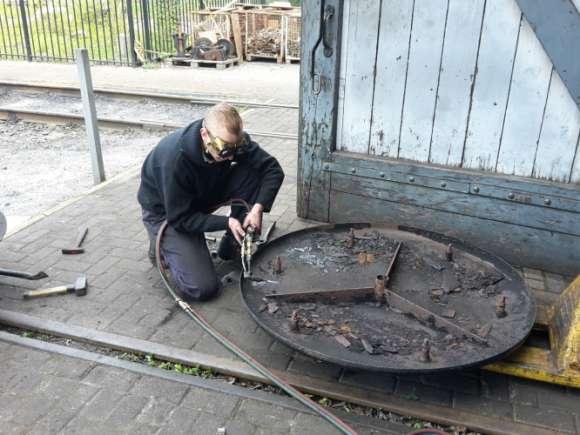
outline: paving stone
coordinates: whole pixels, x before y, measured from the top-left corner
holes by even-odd
[[[106,420],[116,407],[118,403],[122,400],[124,392],[118,391],[113,388],[105,388],[100,391],[89,401],[83,407],[78,414],[81,419],[88,420],[92,420],[100,422]]]
[[[254,435],[258,431],[257,427],[248,421],[245,415],[240,416],[236,416],[229,421],[226,425],[226,435]]]
[[[159,399],[163,399],[174,404],[179,404],[187,392],[188,388],[187,385],[180,383],[163,379],[156,378],[148,376],[144,376],[137,381],[131,390],[131,394],[147,397],[154,397]]]
[[[422,375],[421,378],[422,383],[432,386],[449,390],[465,393],[472,395],[480,395],[480,382],[478,378],[472,376],[464,375],[461,373],[453,373],[451,374],[438,374]]]
[[[396,394],[401,397],[408,400],[416,400],[422,402],[448,407],[451,405],[451,391],[446,389],[435,388],[412,381],[410,381],[414,378],[410,377],[400,377],[396,389]]]
[[[63,409],[57,406],[51,410],[48,414],[40,419],[33,425],[29,431],[26,431],[27,434],[34,434],[41,435],[59,433],[76,415],[76,410],[68,409]]]
[[[485,371],[481,371],[481,384],[483,396],[495,400],[506,401],[510,401],[510,395],[509,376]]]
[[[259,427],[268,428],[274,431],[277,430],[290,430],[292,422],[297,413],[294,411],[277,406],[261,402],[255,401],[244,400],[237,411],[236,415],[244,418],[253,425]]]
[[[139,375],[120,369],[112,367],[96,366],[90,371],[82,381],[82,383],[102,388],[111,389],[120,393],[125,392],[132,388],[135,383],[139,378]]]
[[[523,379],[515,378],[510,378],[510,398],[513,403],[517,403],[534,406],[538,407],[538,391],[539,383]]]
[[[132,395],[125,395],[117,405],[105,422],[106,427],[116,427],[116,428],[129,426],[141,412],[147,404],[149,400],[147,397],[140,396],[130,394]]]
[[[62,432],[66,434],[85,435],[101,435],[105,434],[110,435],[120,435],[125,433],[125,429],[112,426],[108,426],[105,422],[101,421],[92,420],[78,416],[75,416],[65,427]]]
[[[533,424],[550,429],[574,433],[576,429],[575,426],[574,416],[568,412],[552,409],[544,409],[517,403],[514,406],[514,412],[515,420],[519,422],[523,422],[527,424]]]
[[[561,386],[544,384],[538,392],[538,404],[540,408],[547,409],[551,409],[556,408],[580,415],[580,391],[566,388]]]
[[[349,385],[377,390],[383,393],[390,393],[394,392],[396,382],[396,378],[394,375],[382,373],[358,370],[352,370],[348,369],[343,371],[340,382],[346,385]]]
[[[289,365],[288,371],[300,374],[305,373],[310,376],[328,380],[337,380],[340,376],[342,368],[336,365],[326,362],[316,360],[300,353],[296,353]]]
[[[178,435],[182,434],[187,435],[196,434],[195,425],[198,414],[190,408],[182,407],[181,406],[174,409],[168,417],[167,424],[157,433],[160,435]]]
[[[230,416],[238,404],[239,398],[235,396],[219,393],[201,388],[192,387],[187,394],[181,403],[181,406],[193,409],[197,412],[203,412],[211,414],[227,415]]]
[[[153,427],[154,426],[159,427],[165,422],[168,416],[175,407],[175,404],[163,398],[151,397],[138,416],[136,420],[139,424],[141,424]]]
[[[80,378],[82,377],[95,366],[95,363],[87,361],[62,357],[59,355],[53,355],[52,358],[45,362],[39,370],[41,374],[47,374],[55,376],[70,378]]]
[[[459,410],[468,411],[472,413],[512,420],[513,416],[513,407],[511,403],[504,401],[500,401],[489,399],[483,399],[479,396],[459,392],[453,394],[453,407]]]
[[[160,429],[159,427],[150,425],[144,423],[134,422],[125,429],[123,433],[127,435],[153,435],[157,433]]]
[[[23,425],[27,425],[32,424],[41,418],[47,415],[55,405],[55,403],[40,395],[35,395],[35,390],[33,390],[28,394],[18,397],[4,405],[7,409],[8,413],[11,413],[10,420],[15,423]]]
[[[316,435],[337,435],[343,432],[335,428],[329,423],[324,420],[320,417],[308,414],[299,414],[294,420],[291,425],[290,435],[310,435],[313,433],[313,429],[316,428]]]

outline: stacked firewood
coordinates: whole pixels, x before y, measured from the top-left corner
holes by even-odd
[[[247,52],[257,55],[261,55],[262,54],[275,56],[279,54],[281,45],[281,29],[265,28],[247,36]]]

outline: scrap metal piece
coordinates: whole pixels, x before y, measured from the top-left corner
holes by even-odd
[[[25,279],[28,280],[38,280],[43,279],[48,277],[48,274],[42,271],[38,272],[34,274],[6,269],[0,269],[0,275],[5,276]]]
[[[496,307],[495,311],[496,315],[498,318],[502,318],[507,316],[506,305],[506,300],[507,300],[506,296],[502,296],[500,295],[497,299],[496,303]]]
[[[374,348],[366,339],[362,338],[361,337],[361,342],[365,351],[371,355],[377,354]]]
[[[348,302],[358,300],[367,300],[374,296],[375,292],[375,289],[370,287],[364,287],[362,288],[354,288],[334,290],[323,290],[317,289],[304,291],[279,293],[264,295],[268,298],[285,301],[294,302],[317,302],[321,301],[332,302]]]
[[[282,265],[281,257],[280,256],[276,256],[272,264],[272,269],[274,274],[277,275],[281,274],[283,270]]]
[[[376,302],[382,305],[385,301],[385,287],[384,276],[382,275],[378,275],[375,280],[374,294]]]
[[[279,305],[273,302],[271,302],[266,304],[267,310],[269,314],[273,314],[276,313],[279,309]]]
[[[270,225],[266,231],[255,243],[258,247],[266,243],[270,240],[271,233],[273,232],[276,226],[277,221],[272,221],[274,222]]]
[[[424,363],[428,363],[432,361],[431,351],[431,347],[429,339],[424,339],[421,347],[419,356],[419,360]]]
[[[391,273],[395,263],[398,257],[400,250],[402,246],[402,242],[399,242],[396,247],[393,255],[390,262],[385,271],[384,278],[385,283],[385,287],[387,287],[389,283]]]
[[[397,294],[391,290],[386,288],[385,291],[388,305],[405,313],[413,316],[419,320],[426,322],[434,326],[445,330],[450,333],[458,335],[461,337],[466,337],[480,344],[487,345],[487,340],[446,319],[439,315]]]
[[[446,254],[446,257],[447,261],[453,261],[453,255],[454,253],[453,246],[452,244],[448,244],[445,254]]]
[[[294,310],[291,315],[291,316],[289,320],[289,327],[291,331],[298,332],[299,330],[299,319],[298,310]]]
[[[354,228],[350,228],[346,241],[346,247],[350,249],[351,249],[354,247],[355,243],[355,237]]]
[[[350,341],[347,339],[342,335],[338,335],[334,336],[334,338],[337,342],[346,348],[349,348],[351,345]]]

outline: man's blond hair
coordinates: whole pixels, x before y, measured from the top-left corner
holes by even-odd
[[[205,117],[205,126],[213,133],[221,127],[226,129],[229,133],[237,136],[241,136],[243,127],[243,122],[236,108],[229,104],[222,102],[211,107]]]

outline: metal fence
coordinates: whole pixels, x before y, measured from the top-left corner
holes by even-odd
[[[173,34],[181,32],[189,33],[191,29],[191,20],[192,12],[199,9],[201,0],[0,0],[0,59],[39,61],[74,61],[74,49],[83,47],[87,48],[91,61],[97,63],[128,65],[136,65],[147,60],[173,53]]]

